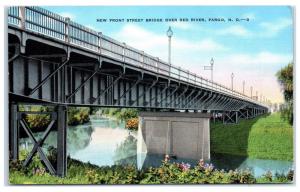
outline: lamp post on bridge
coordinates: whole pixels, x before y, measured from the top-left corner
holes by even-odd
[[[258,91],[256,91],[256,101],[258,101]]]
[[[166,34],[167,34],[168,38],[168,63],[171,64],[171,39],[173,35],[173,32],[170,26],[169,27]]]
[[[214,60],[212,57],[210,61],[210,66],[204,66],[204,70],[210,70],[211,72],[211,82],[213,82],[213,70]]]
[[[231,86],[233,92],[233,85],[234,73],[232,73],[231,76]]]
[[[243,94],[244,94],[245,82],[244,80],[243,83]]]

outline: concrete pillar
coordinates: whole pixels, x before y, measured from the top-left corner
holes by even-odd
[[[139,124],[139,128],[142,133],[143,139],[147,149],[147,153],[160,154],[168,154],[180,158],[193,159],[197,160],[201,159],[210,160],[210,147],[209,124],[210,114],[198,113],[165,112],[139,112],[139,120],[143,122]]]

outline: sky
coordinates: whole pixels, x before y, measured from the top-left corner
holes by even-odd
[[[44,8],[69,18],[74,21],[134,47],[168,62],[168,39],[166,32],[170,25],[173,32],[171,44],[171,55],[172,64],[191,71],[203,77],[210,79],[210,71],[204,70],[204,66],[210,65],[210,59],[214,59],[213,80],[231,88],[231,74],[234,73],[233,86],[235,90],[242,92],[243,86],[245,80],[245,94],[250,95],[250,86],[253,86],[253,95],[263,95],[272,102],[283,102],[282,91],[276,77],[276,72],[293,60],[293,16],[292,9],[287,6],[83,6],[53,7],[45,6]],[[146,22],[145,19],[162,19],[163,22]],[[127,22],[127,19],[143,19],[143,22]],[[109,22],[110,19],[124,19],[124,22]],[[205,20],[200,22],[191,21],[192,18],[201,18]],[[221,18],[225,21],[210,21],[209,18]],[[107,22],[97,22],[97,19],[107,19]],[[178,21],[165,21],[165,19],[174,19]],[[180,18],[189,20],[180,22]],[[236,19],[247,19],[237,21]]]

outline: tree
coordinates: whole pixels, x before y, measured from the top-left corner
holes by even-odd
[[[289,63],[289,64],[280,70],[278,71],[276,75],[281,86],[282,87],[285,101],[286,102],[285,107],[281,112],[283,117],[287,118],[292,125],[293,119],[293,63]]]

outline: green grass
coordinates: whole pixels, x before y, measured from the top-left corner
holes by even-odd
[[[293,160],[293,129],[291,125],[286,121],[280,118],[280,114],[278,113],[268,115],[260,116],[256,118],[248,120],[240,120],[239,124],[234,124],[224,125],[221,123],[211,123],[211,151],[215,153],[221,153],[245,156],[252,158],[270,159],[283,160]]]

